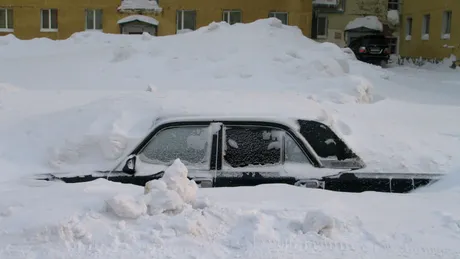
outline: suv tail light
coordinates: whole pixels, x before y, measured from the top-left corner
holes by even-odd
[[[366,47],[363,47],[363,46],[359,48],[359,53],[366,53]]]
[[[390,52],[389,48],[385,48],[384,51],[385,54],[390,54]]]

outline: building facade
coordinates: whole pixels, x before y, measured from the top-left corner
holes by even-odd
[[[74,33],[87,30],[98,30],[108,33],[138,34],[145,32],[160,36],[174,34],[199,28],[212,22],[225,21],[231,23],[248,23],[260,19],[271,17],[279,18],[284,24],[298,26],[306,36],[311,36],[312,6],[311,0],[286,0],[282,1],[270,0],[255,0],[251,1],[241,0],[162,0],[158,2],[154,0],[15,0],[0,0],[0,35],[12,34],[21,39],[30,39],[40,37],[46,37],[52,39],[66,39]]]
[[[440,59],[448,57],[452,54],[460,57],[460,27],[454,24],[460,25],[460,1],[456,0],[404,0],[404,4],[402,10],[402,19],[401,42],[400,46],[401,52],[401,56],[406,57],[416,58],[420,57],[425,58],[435,58]]]
[[[347,26],[356,20],[364,17],[375,16],[382,24],[383,30],[378,33],[384,33],[388,40],[392,54],[399,54],[400,28],[400,24],[389,20],[388,15],[390,10],[397,15],[399,21],[401,6],[400,0],[313,0],[313,13],[314,19],[312,22],[312,34],[313,38],[321,42],[325,41],[334,43],[341,47],[345,47],[349,43],[351,35],[358,35],[363,32],[372,33],[373,29],[367,30],[364,28],[358,28],[350,31],[346,30]]]

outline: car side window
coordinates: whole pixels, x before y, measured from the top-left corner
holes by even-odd
[[[182,126],[163,129],[156,134],[139,154],[139,159],[143,162],[151,164],[170,165],[174,160],[178,158],[187,166],[203,168],[209,166],[209,155],[211,143],[211,132],[209,126]]]
[[[233,168],[237,168],[249,166],[265,166],[278,165],[281,163],[282,131],[266,127],[250,126],[232,126],[230,127],[225,127],[225,131],[223,157],[224,166],[228,166]]]
[[[289,134],[285,134],[284,139],[284,151],[285,163],[307,164],[311,164],[310,161],[300,148],[299,146],[293,139]]]
[[[315,121],[299,120],[300,132],[320,158],[324,159],[329,158],[334,158],[338,160],[343,160],[353,158],[357,158],[357,155],[353,153],[351,149],[346,145],[344,141],[337,136],[328,126],[322,123]]]

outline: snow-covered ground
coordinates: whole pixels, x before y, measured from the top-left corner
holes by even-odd
[[[460,73],[442,65],[435,68],[394,67],[385,69],[361,63],[333,44],[319,44],[303,37],[298,29],[281,25],[277,19],[265,19],[251,24],[230,26],[222,23],[214,23],[195,32],[166,37],[107,35],[96,32],[79,33],[64,41],[41,39],[21,41],[11,36],[0,37],[0,258],[160,258],[339,258],[459,258],[460,212],[457,205],[459,196],[460,138]],[[148,132],[154,119],[162,115],[182,113],[200,114],[209,113],[267,115],[314,118],[330,124],[366,162],[370,171],[395,172],[425,172],[450,174],[444,184],[407,195],[337,193],[277,185],[252,188],[197,189],[198,202],[179,202],[166,195],[165,204],[184,206],[176,215],[147,213],[147,205],[152,203],[142,188],[112,183],[102,180],[84,184],[38,183],[27,178],[32,175],[45,172],[68,171],[83,172],[110,169]],[[109,205],[126,207],[122,218]],[[175,169],[184,171],[179,162]],[[168,193],[177,198],[172,190]]]

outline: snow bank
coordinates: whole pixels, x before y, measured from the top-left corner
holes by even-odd
[[[458,124],[444,122],[445,117],[458,112],[456,108],[446,107],[441,108],[422,105],[407,108],[405,102],[440,104],[459,104],[454,87],[443,87],[443,91],[430,90],[431,85],[439,85],[437,75],[418,73],[410,78],[401,76],[403,72],[384,69],[358,61],[333,43],[318,43],[303,36],[298,28],[281,24],[278,19],[264,19],[248,24],[213,23],[187,34],[162,37],[153,37],[105,34],[100,32],[80,32],[66,40],[58,41],[39,39],[24,41],[4,36],[0,40],[14,40],[15,44],[7,44],[0,48],[0,59],[9,61],[0,64],[2,81],[23,90],[1,92],[0,133],[0,158],[18,167],[14,172],[20,175],[45,172],[70,171],[82,173],[94,170],[112,169],[148,131],[157,117],[172,114],[205,114],[298,117],[316,119],[326,122],[341,134],[366,163],[382,171],[448,172],[457,162],[450,157],[459,150],[452,137],[437,132],[455,134]],[[415,119],[420,111],[426,109],[430,115],[434,109],[439,113],[430,117],[430,127],[426,127],[426,118]],[[443,85],[454,85],[455,76],[446,74],[442,76]],[[388,131],[388,117],[395,121]],[[438,144],[444,142],[446,148],[439,150]],[[424,134],[436,135],[428,140]]]
[[[448,258],[454,258],[460,252],[458,246],[459,231],[457,226],[460,210],[456,204],[457,199],[428,194],[395,195],[379,193],[367,193],[359,194],[328,192],[283,185],[271,185],[235,188],[199,189],[196,199],[201,200],[208,198],[210,205],[200,208],[185,205],[179,213],[162,213],[149,215],[146,210],[141,187],[100,180],[79,184],[65,184],[57,182],[44,182],[40,185],[22,181],[16,182],[0,183],[0,258],[10,259],[28,257],[56,259],[65,257],[80,258],[152,258],[152,254],[173,258],[179,258],[184,255],[196,258],[209,258],[224,257],[230,254],[244,258],[288,258],[294,254],[301,258],[317,257],[342,258],[373,257],[377,254],[383,258],[435,258],[440,254]],[[110,201],[110,211],[105,201]],[[385,214],[385,221],[380,217]]]
[[[119,217],[126,218],[138,218],[144,214],[154,215],[163,213],[172,214],[178,214],[184,209],[186,205],[193,205],[196,200],[196,194],[198,187],[194,181],[187,179],[188,171],[184,164],[177,158],[170,167],[166,169],[164,174],[160,179],[147,182],[144,191],[144,195],[137,199],[131,196],[121,195],[117,195],[107,201],[108,208]]]
[[[362,17],[356,18],[348,23],[345,28],[345,30],[351,30],[356,29],[362,27],[367,28],[372,30],[383,31],[383,26],[378,17],[374,16],[364,16],[366,17]]]

